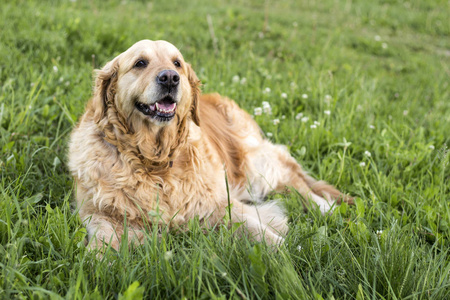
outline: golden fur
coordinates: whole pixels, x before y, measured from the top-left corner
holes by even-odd
[[[300,165],[289,154],[284,146],[274,145],[262,137],[258,126],[250,116],[232,101],[217,94],[200,95],[199,81],[189,64],[185,63],[181,54],[174,46],[167,42],[143,40],[115,58],[96,74],[94,95],[78,125],[72,132],[69,149],[69,167],[76,183],[76,201],[79,214],[87,228],[91,247],[96,249],[106,243],[117,249],[124,230],[124,217],[132,234],[128,234],[130,241],[143,241],[143,224],[156,222],[150,216],[152,211],[159,211],[161,217],[160,222],[172,225],[180,225],[197,216],[207,224],[214,224],[221,221],[227,212],[228,198],[225,177],[228,178],[231,203],[232,221],[244,222],[249,233],[259,240],[265,239],[269,244],[281,243],[287,230],[287,222],[282,208],[275,202],[263,202],[265,196],[272,190],[281,191],[288,187],[294,188],[306,199],[310,199],[318,205],[323,213],[329,210],[335,201],[352,201],[327,183],[316,181],[303,172]],[[163,122],[149,117],[136,108],[136,102],[152,105],[161,88],[155,80],[162,70],[172,70],[177,72],[180,78],[174,99],[177,103],[175,115],[171,121]],[[149,64],[143,68],[136,67],[137,60],[143,60]],[[175,60],[181,64],[175,66]]]

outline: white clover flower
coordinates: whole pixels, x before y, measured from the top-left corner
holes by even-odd
[[[241,86],[242,85],[245,85],[247,82],[247,80],[244,76],[240,81]]]
[[[58,67],[57,66],[53,66],[53,70],[56,74],[58,71]]]
[[[316,129],[317,127],[317,125],[313,124],[314,125],[310,125],[311,130],[312,129]]]
[[[376,233],[378,235],[380,235],[384,232],[381,230],[377,230]]]
[[[267,94],[271,92],[271,89],[268,87],[266,87],[263,92],[265,94]]]
[[[364,155],[368,156],[366,157],[371,157],[371,153],[370,152],[366,150],[364,153]]]
[[[376,40],[374,41],[381,41],[381,37],[379,35],[375,35],[374,39]]]
[[[62,77],[59,78],[59,83],[62,83],[64,80],[64,78]]]
[[[287,116],[283,115],[281,117],[282,120],[286,119],[286,117]]]
[[[434,145],[430,145],[429,148],[429,149],[434,150],[435,150],[435,146]]]
[[[330,115],[331,113],[331,111],[330,110],[326,110],[323,112],[327,115]]]
[[[271,115],[272,111],[271,112],[271,107],[269,103],[270,102],[264,101],[263,100],[262,104],[264,113],[266,113],[270,115]]]
[[[285,93],[281,93],[281,98],[286,99],[287,99],[287,94]]]
[[[297,248],[298,251],[302,251],[302,246],[299,245]]]
[[[237,75],[236,75],[232,77],[232,82],[234,83],[238,83],[240,81],[240,77]]]
[[[314,125],[319,126],[320,124],[320,122],[316,121],[314,121]]]
[[[302,94],[302,98],[304,99],[307,99],[308,97],[308,95],[306,94]]]
[[[408,110],[404,110],[403,113],[404,116],[408,115]]]
[[[280,122],[280,120],[278,119],[274,119],[273,122],[274,125],[278,125]]]
[[[302,118],[303,117],[303,113],[298,113],[295,117],[296,120],[298,120]]]
[[[360,167],[365,167],[366,165],[366,163],[364,162],[360,162],[359,166],[360,164]]]
[[[382,43],[381,45],[383,49],[387,49],[388,47],[387,43]]]
[[[256,107],[254,110],[254,115],[262,115],[262,108],[260,107]]]
[[[172,251],[168,251],[164,253],[164,259],[167,261],[171,259],[172,259],[173,255]]]
[[[304,117],[300,119],[302,120],[301,121],[305,123],[306,122],[309,120],[309,117]]]
[[[369,125],[370,130],[371,129],[375,129],[375,126],[373,125]]]
[[[332,99],[332,96],[327,94],[326,96],[325,94],[325,100],[328,104]]]
[[[274,135],[270,132],[267,132],[266,135],[267,137],[271,137]]]

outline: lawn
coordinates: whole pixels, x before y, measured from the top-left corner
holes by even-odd
[[[297,0],[235,1],[11,1],[0,3],[0,298],[68,299],[229,299],[450,299],[450,64],[450,2],[442,0],[428,1]],[[271,113],[256,114],[255,119],[271,141],[287,145],[291,153],[314,177],[326,180],[356,198],[356,206],[339,206],[331,215],[322,216],[316,208],[303,212],[300,197],[293,193],[270,196],[284,204],[289,215],[290,228],[285,244],[276,251],[266,245],[232,235],[225,225],[204,229],[196,219],[189,222],[189,231],[179,233],[151,228],[143,246],[131,248],[124,244],[119,252],[109,250],[101,260],[85,246],[86,231],[71,206],[74,185],[66,167],[67,138],[92,93],[93,71],[140,39],[167,40],[177,46],[202,80],[204,92],[218,92],[235,100],[252,115],[265,100],[271,106]]]

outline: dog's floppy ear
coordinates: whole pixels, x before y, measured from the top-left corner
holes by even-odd
[[[96,70],[96,76],[94,90],[94,95],[92,103],[93,108],[94,112],[94,120],[96,123],[100,122],[103,118],[106,112],[109,103],[114,103],[114,99],[117,79],[117,73],[119,68],[118,59],[116,58],[109,62],[100,70]]]
[[[192,68],[190,64],[187,64],[188,75],[188,79],[191,87],[192,93],[191,98],[192,96],[192,101],[190,110],[192,119],[197,126],[200,126],[199,114],[198,109],[200,94],[201,93],[200,88],[200,81],[195,73]]]

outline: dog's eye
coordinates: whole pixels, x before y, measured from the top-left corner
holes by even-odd
[[[176,60],[173,62],[176,67],[179,68],[181,67],[181,63],[177,60]]]
[[[139,60],[135,63],[134,67],[137,68],[144,68],[148,65],[148,61],[144,60]]]

